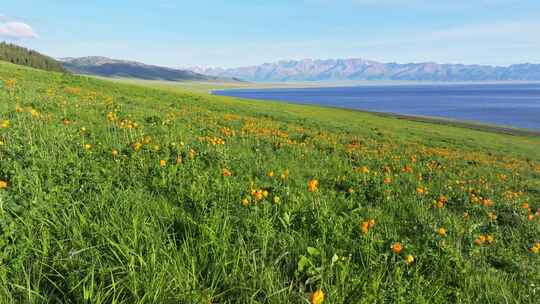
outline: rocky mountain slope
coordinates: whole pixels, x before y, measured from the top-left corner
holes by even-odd
[[[267,63],[260,65],[227,69],[219,68],[192,68],[194,72],[221,77],[234,77],[249,81],[318,81],[341,80],[390,80],[413,81],[540,81],[540,64],[521,64],[504,67],[481,65],[448,64],[426,63],[410,63],[406,64],[386,63],[360,59],[341,59],[319,60],[306,59],[298,61],[281,61],[273,63]]]
[[[65,69],[76,74],[83,74],[100,76],[105,77],[128,78],[134,78],[148,80],[183,81],[217,81],[223,79],[218,76],[209,76],[188,70],[176,69],[145,64],[138,62],[112,59],[105,57],[91,56],[93,57],[69,58],[65,58],[59,59],[62,63]]]

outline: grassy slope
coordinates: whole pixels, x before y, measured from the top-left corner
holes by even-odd
[[[89,78],[48,73],[0,63],[0,114],[4,128],[0,129],[0,176],[9,186],[0,192],[1,231],[0,302],[185,303],[305,303],[309,293],[319,288],[325,292],[329,303],[415,302],[428,303],[459,302],[534,303],[540,291],[539,257],[528,250],[539,239],[540,216],[527,220],[528,211],[520,206],[527,201],[533,214],[540,206],[540,138],[511,136],[318,107],[255,102],[195,93],[181,93],[117,84]],[[377,222],[365,235],[361,230],[361,223],[373,218]],[[495,238],[491,244],[473,244],[482,234]],[[399,254],[391,252],[390,245],[399,241],[405,249]],[[309,180],[318,180],[318,191],[308,192]],[[265,190],[269,196],[260,200],[252,190]],[[407,266],[404,256],[413,255],[416,261]],[[446,236],[436,235],[439,227],[446,228]],[[240,204],[248,198],[248,207]]]
[[[145,80],[130,78],[108,78],[106,77],[90,76],[95,78],[110,81],[126,84],[130,84],[153,88],[157,88],[165,90],[184,93],[188,92],[201,93],[208,93],[213,90],[228,89],[257,88],[296,87],[301,87],[299,85],[280,83],[280,84],[240,82],[241,81],[236,82],[218,81],[214,82],[192,81],[165,81]]]

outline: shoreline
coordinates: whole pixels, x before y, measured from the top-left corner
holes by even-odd
[[[243,99],[242,100],[265,102],[273,102],[307,106],[313,106],[325,108],[373,114],[382,117],[392,118],[418,122],[456,127],[502,134],[520,136],[540,137],[540,130],[519,128],[510,126],[498,125],[474,121],[470,121],[441,117],[433,116],[411,115],[387,112],[373,111],[345,107],[341,107],[312,103],[314,104],[298,103],[287,101],[276,100],[254,99],[232,96],[215,94],[216,91],[231,91],[227,89],[228,90],[212,90],[209,94],[216,96]],[[240,89],[231,89],[234,90],[242,90]]]
[[[425,86],[445,86],[468,85],[525,85],[529,84],[534,85],[540,85],[540,81],[473,81],[475,82],[467,81],[399,81],[385,80],[377,81],[364,80],[362,81],[320,81],[290,82],[247,82],[242,84],[242,86],[234,86],[234,84],[229,88],[220,88],[208,90],[212,94],[217,91],[257,90],[261,89],[268,90],[293,89],[328,88],[366,87],[372,87]]]

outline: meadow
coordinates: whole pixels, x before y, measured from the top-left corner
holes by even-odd
[[[540,290],[540,137],[509,135],[337,109],[218,97],[198,92],[157,89],[37,70],[0,62],[0,303],[539,303]]]

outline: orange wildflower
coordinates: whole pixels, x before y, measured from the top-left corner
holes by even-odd
[[[485,207],[489,207],[493,206],[494,202],[490,199],[484,199],[483,201],[482,199],[482,203]]]
[[[442,227],[437,230],[437,234],[441,237],[446,237],[446,229]]]
[[[228,169],[227,168],[223,168],[222,173],[224,177],[228,177],[232,176],[232,172]]]
[[[325,296],[324,292],[320,289],[317,290],[310,295],[309,300],[310,304],[320,304],[324,302]]]
[[[317,191],[318,189],[318,181],[316,180],[310,180],[308,183],[308,191],[313,192]]]
[[[402,244],[398,242],[391,244],[391,248],[392,252],[396,253],[397,254],[401,253],[401,252],[403,248]]]
[[[361,231],[365,234],[367,234],[368,233],[370,228],[372,228],[375,224],[376,223],[374,219],[370,219],[367,221],[365,221],[361,223]]]

